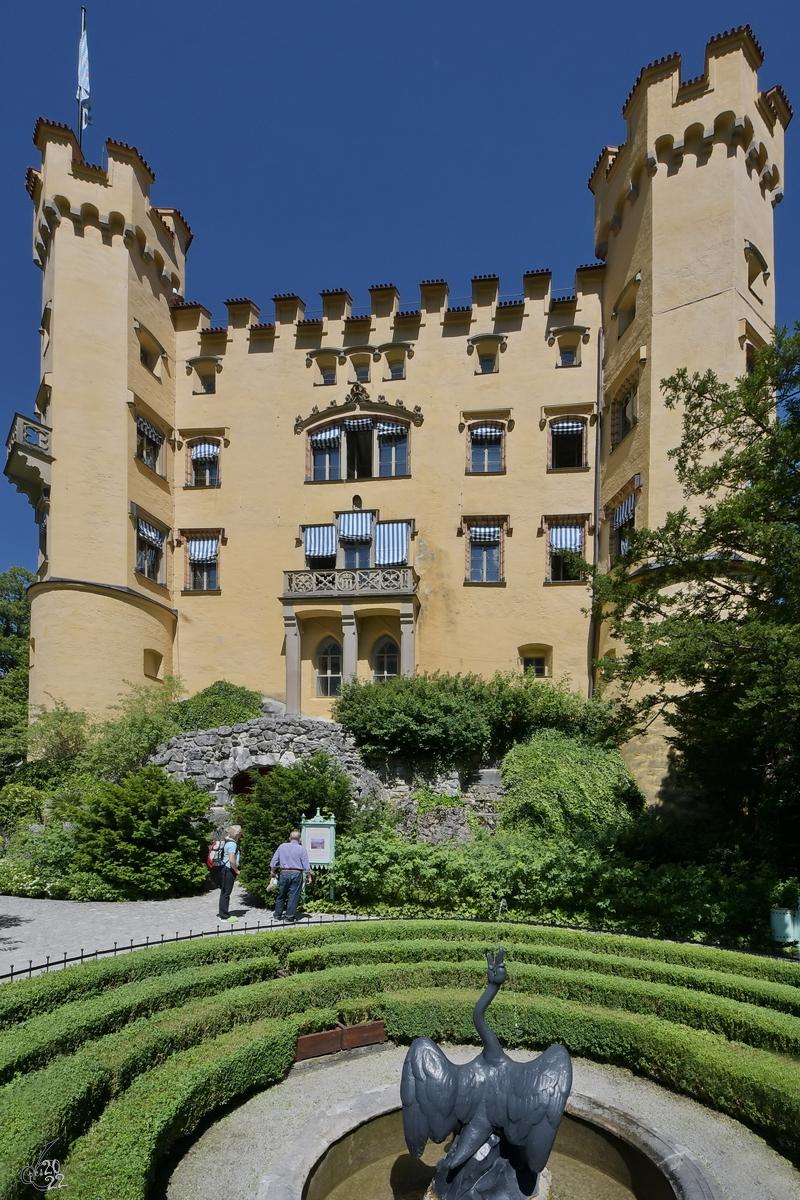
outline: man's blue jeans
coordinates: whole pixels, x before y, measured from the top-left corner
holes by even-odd
[[[275,917],[281,917],[286,908],[286,919],[294,920],[300,899],[304,874],[303,870],[295,870],[281,869],[277,899],[275,905],[274,913]]]

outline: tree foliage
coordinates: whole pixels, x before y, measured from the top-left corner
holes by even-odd
[[[171,712],[176,724],[184,731],[212,728],[242,722],[262,716],[262,698],[260,693],[220,680],[187,699],[173,704]]]
[[[270,875],[270,861],[278,845],[288,840],[291,830],[299,829],[303,814],[312,818],[318,808],[325,816],[332,813],[336,820],[337,836],[346,833],[352,825],[356,811],[349,778],[328,755],[321,753],[287,767],[276,766],[265,776],[252,772],[253,790],[236,798],[233,819],[243,828],[241,880],[256,896],[265,897]]]
[[[528,742],[513,747],[504,760],[502,770],[506,793],[500,807],[501,827],[506,829],[523,828],[540,837],[567,839],[586,844],[597,844],[612,837],[644,808],[644,799],[618,751],[590,744],[552,729],[536,731]]]
[[[668,408],[682,408],[682,441],[670,454],[688,503],[682,510],[669,514],[660,529],[636,531],[625,556],[609,574],[595,576],[595,602],[623,647],[617,657],[600,663],[606,680],[614,685],[621,721],[639,729],[660,714],[665,717],[684,772],[700,789],[719,827],[786,872],[795,864],[800,830],[800,323],[792,334],[778,330],[774,343],[759,351],[753,372],[730,387],[710,372],[690,376],[683,369],[662,383]]]
[[[463,768],[499,758],[516,742],[526,739],[535,728],[554,728],[598,742],[610,742],[615,735],[614,722],[609,706],[571,692],[566,682],[553,683],[536,679],[531,675],[496,674],[488,680],[474,674],[450,675],[436,673],[369,683],[355,681],[344,684],[334,706],[334,717],[349,729],[363,755],[384,760],[395,756],[415,767]]]
[[[27,590],[37,577],[21,567],[12,567],[0,574],[0,775],[6,775],[25,754],[28,719],[28,692],[30,612]]]

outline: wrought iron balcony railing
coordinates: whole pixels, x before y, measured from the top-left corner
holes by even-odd
[[[288,599],[307,597],[333,597],[409,595],[416,591],[418,580],[412,567],[406,566],[348,569],[315,570],[311,569],[288,571],[284,572],[284,597]]]
[[[6,442],[8,454],[5,473],[15,485],[18,491],[26,495],[32,504],[36,507],[45,488],[50,487],[51,441],[51,429],[37,420],[16,413]]]

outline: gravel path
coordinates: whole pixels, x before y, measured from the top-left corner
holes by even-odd
[[[15,970],[27,969],[30,960],[35,965],[46,962],[47,954],[53,961],[85,952],[88,957],[96,950],[142,942],[148,938],[155,943],[180,935],[214,933],[219,929],[236,932],[258,924],[270,926],[270,910],[247,903],[243,888],[235,884],[229,912],[239,918],[238,923],[219,923],[217,917],[218,892],[214,890],[201,896],[183,899],[127,902],[82,902],[0,896],[0,974],[8,972],[13,964]],[[302,919],[302,924],[331,919],[315,914]],[[276,922],[275,929],[283,928],[282,923]]]
[[[219,1200],[219,1196],[235,1196],[239,1200],[255,1200],[260,1178],[271,1170],[307,1123],[315,1122],[330,1109],[384,1084],[398,1084],[405,1048],[388,1047],[365,1052],[352,1051],[294,1066],[284,1083],[260,1093],[215,1122],[190,1146],[160,1193],[170,1200]],[[670,1135],[697,1156],[730,1200],[800,1200],[800,1173],[748,1128],[685,1097],[678,1096],[625,1070],[574,1058],[574,1090],[628,1111],[645,1123]],[[462,1062],[476,1056],[476,1047],[446,1047],[452,1060]],[[516,1050],[512,1056],[521,1061],[536,1055]]]

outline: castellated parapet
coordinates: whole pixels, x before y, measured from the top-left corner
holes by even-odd
[[[33,136],[43,160],[26,181],[34,206],[33,258],[43,273],[41,374],[32,417],[18,414],[9,434],[7,476],[32,500],[40,535],[39,578],[32,588],[30,702],[105,713],[129,681],[159,687],[167,674],[180,675],[190,694],[222,678],[271,696],[298,719],[327,718],[343,678],[384,679],[399,673],[529,671],[591,691],[594,660],[614,649],[587,616],[588,592],[566,551],[606,567],[621,550],[630,527],[653,526],[684,502],[667,451],[680,439],[680,415],[664,408],[659,383],[682,366],[735,381],[774,326],[773,218],[783,187],[783,132],[792,112],[780,87],[759,90],[761,49],[747,26],[711,40],[702,77],[683,83],[678,55],[646,66],[624,106],[627,142],[604,150],[592,175],[598,262],[577,267],[573,289],[559,293],[544,266],[503,285],[495,274],[475,275],[466,297],[451,295],[447,280],[424,279],[417,296],[403,298],[391,281],[375,282],[364,305],[343,287],[326,288],[313,312],[296,293],[275,294],[273,320],[249,297],[229,298],[226,323],[213,325],[210,309],[187,297],[184,264],[192,233],[178,210],[150,204],[153,171],[135,148],[109,140],[107,170],[86,163],[69,128],[40,120]],[[661,787],[655,750],[634,759],[648,764],[641,781],[654,799]]]

